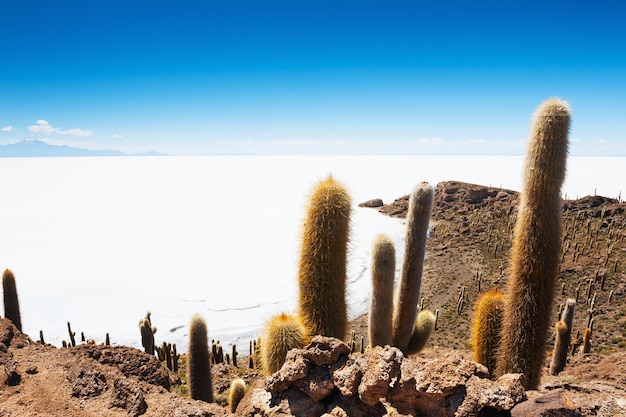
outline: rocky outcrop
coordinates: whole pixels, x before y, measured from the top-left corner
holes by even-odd
[[[60,349],[31,342],[28,337],[19,332],[9,320],[0,318],[0,416],[10,416],[14,417],[39,415],[54,416],[90,416],[95,415],[108,417],[119,416],[165,416],[224,417],[232,415],[221,406],[182,398],[169,392],[171,381],[168,371],[155,357],[130,347],[85,345]]]
[[[346,416],[357,417],[389,415],[392,409],[401,414],[437,416],[475,416],[483,412],[505,416],[514,405],[526,399],[522,384],[522,375],[506,375],[495,381],[489,380],[486,367],[464,359],[459,355],[433,359],[405,358],[398,349],[391,347],[375,347],[364,354],[351,353],[347,345],[336,339],[316,336],[307,348],[292,350],[288,355],[285,363],[279,371],[267,379],[263,387],[255,385],[237,408],[237,414],[245,416]]]
[[[500,188],[483,186],[456,181],[447,181],[438,183],[435,190],[433,213],[434,218],[447,218],[479,208],[488,207],[497,214],[514,210],[518,197],[518,192]],[[382,213],[394,217],[405,218],[408,207],[408,195],[399,198],[390,203],[377,209]]]
[[[381,207],[385,204],[383,204],[383,200],[378,198],[374,198],[376,199],[371,199],[364,202],[358,204],[359,207],[365,207],[374,208]]]

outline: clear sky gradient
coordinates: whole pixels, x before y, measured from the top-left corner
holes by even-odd
[[[54,1],[6,1],[0,13],[0,145],[30,138],[94,149],[118,149],[129,152],[159,151],[173,154],[282,153],[377,154],[522,154],[532,112],[543,100],[555,96],[568,100],[572,106],[571,155],[626,155],[626,3],[619,1],[440,1],[239,1]]]

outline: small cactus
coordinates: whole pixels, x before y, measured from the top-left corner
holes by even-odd
[[[139,326],[140,328],[142,347],[143,345],[145,353],[152,355],[156,354],[155,353],[155,344],[154,335],[156,332],[156,328],[152,327],[150,320],[147,316],[146,318],[140,320]]]
[[[237,356],[238,354],[237,349],[235,344],[233,344],[232,347],[232,361],[234,366],[237,367],[238,367],[237,360]]]
[[[213,402],[213,395],[211,369],[211,362],[209,356],[207,327],[205,321],[200,315],[197,314],[192,317],[189,328],[188,363],[188,368],[189,390],[192,399],[201,400],[209,403]]]
[[[231,383],[230,390],[229,388],[228,405],[229,411],[234,414],[238,405],[245,395],[246,391],[246,386],[244,380],[240,378],[235,378]]]
[[[565,367],[569,346],[569,340],[570,330],[564,321],[558,321],[555,326],[555,333],[556,331],[554,351],[550,367],[550,375],[558,375]]]
[[[68,320],[67,325],[68,331],[70,339],[71,346],[74,347],[76,346],[75,336],[76,334],[71,328],[70,322]]]
[[[180,356],[177,352],[177,347],[175,343],[172,346],[172,368],[173,372],[177,373],[178,371],[178,362],[180,358]]]
[[[279,370],[283,364],[288,351],[295,348],[301,348],[305,346],[308,341],[308,337],[306,333],[305,328],[297,317],[282,313],[269,320],[265,327],[263,339],[264,341],[261,345],[261,364],[266,374],[270,375]]]
[[[498,291],[490,291],[481,295],[475,303],[473,312],[472,325],[472,338],[473,360],[487,367],[490,373],[494,372],[496,365],[496,359],[502,325],[502,317],[504,309],[505,297],[503,293]]]
[[[436,319],[435,314],[428,310],[422,310],[417,315],[414,326],[413,332],[409,341],[407,352],[409,355],[418,353],[424,349],[435,327],[435,321]]]
[[[22,327],[20,309],[14,274],[10,269],[6,269],[3,274],[2,280],[4,299],[4,303],[5,317],[11,321],[20,332],[22,331]]]
[[[591,338],[592,332],[590,328],[586,328],[583,337],[582,354],[586,354],[590,353],[591,349]]]
[[[372,259],[372,294],[370,303],[369,322],[369,338],[371,346],[383,346],[392,344],[391,326],[393,313],[393,293],[395,269],[395,248],[392,240],[384,235],[380,235],[375,238]]]

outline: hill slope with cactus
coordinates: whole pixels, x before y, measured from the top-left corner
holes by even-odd
[[[427,246],[427,255],[420,297],[424,298],[424,309],[439,310],[437,330],[432,336],[429,345],[456,348],[469,348],[469,332],[472,307],[479,293],[497,288],[505,291],[508,278],[509,253],[518,207],[518,192],[454,181],[437,184],[431,222],[431,231]],[[580,333],[576,341],[582,344],[582,336],[591,316],[593,320],[592,352],[606,354],[626,349],[626,204],[616,199],[598,196],[587,196],[577,200],[564,200],[563,205],[563,251],[553,310],[556,323],[560,306],[569,298],[577,299],[573,335]],[[377,209],[382,213],[394,217],[405,218],[408,202],[407,195]]]

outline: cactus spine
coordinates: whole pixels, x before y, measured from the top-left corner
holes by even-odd
[[[375,238],[372,259],[372,294],[370,303],[369,320],[369,338],[371,346],[383,346],[392,344],[391,329],[393,310],[393,293],[395,270],[395,248],[393,242],[386,235],[380,235]]]
[[[246,388],[244,380],[240,378],[237,378],[232,381],[229,391],[228,402],[229,411],[234,414],[238,405],[243,397],[244,397],[246,392]]]
[[[302,348],[308,343],[308,339],[305,328],[297,317],[281,313],[268,321],[264,330],[263,342],[260,348],[261,353],[260,358],[261,364],[266,374],[270,375],[279,370],[282,366],[284,362],[288,351],[295,348]]]
[[[561,219],[562,202],[560,196],[560,189],[565,176],[570,118],[568,103],[555,99],[550,99],[542,104],[535,113],[532,131],[528,146],[519,211],[515,227],[511,251],[511,272],[505,306],[502,334],[497,363],[497,375],[508,373],[524,373],[528,379],[528,388],[533,389],[539,385],[549,327],[555,284],[558,274],[562,240]]]
[[[555,332],[556,330],[554,351],[550,367],[550,375],[558,375],[565,367],[569,346],[569,340],[570,329],[564,321],[558,321],[555,326]]]
[[[430,184],[423,182],[416,186],[410,195],[406,222],[407,226],[405,240],[405,248],[401,273],[400,284],[396,298],[396,306],[393,319],[392,332],[393,345],[406,354],[413,331],[416,316],[419,297],[429,221],[431,214],[434,192]]]
[[[309,334],[333,337],[341,339],[345,337],[347,325],[347,309],[345,297],[346,287],[346,271],[347,251],[351,206],[351,200],[345,188],[330,176],[316,185],[311,196],[303,229],[303,237],[299,268],[299,311],[300,317]]]
[[[490,291],[481,295],[477,300],[474,306],[472,325],[472,338],[473,360],[487,367],[491,375],[495,371],[497,350],[499,343],[502,324],[502,317],[504,309],[505,298],[504,294],[498,291]]]
[[[427,343],[429,338],[434,330],[436,317],[430,310],[422,310],[417,315],[412,333],[407,350],[408,355],[419,353],[422,349],[423,350]]]
[[[213,395],[211,371],[211,362],[209,356],[207,327],[205,321],[200,315],[196,314],[191,319],[189,331],[188,363],[189,390],[192,399],[201,400],[207,402],[213,402]]]
[[[6,269],[3,274],[2,280],[4,300],[5,317],[10,320],[21,333],[22,330],[21,317],[17,292],[14,274],[10,269]]]

